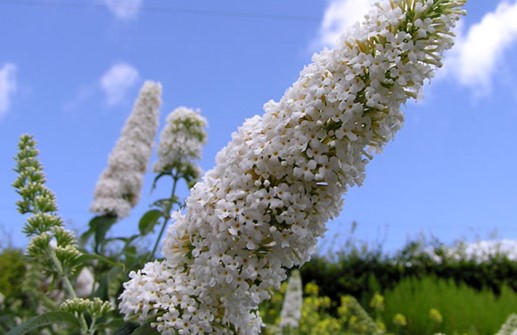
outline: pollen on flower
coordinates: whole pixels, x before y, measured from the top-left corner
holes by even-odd
[[[150,263],[129,281],[122,296],[121,311],[129,318],[160,313],[153,325],[164,334],[259,334],[262,323],[257,311],[259,302],[270,298],[271,290],[277,288],[286,277],[285,269],[303,264],[313,252],[319,236],[324,235],[326,222],[340,213],[343,202],[341,197],[351,186],[360,185],[364,181],[366,165],[402,126],[403,118],[400,106],[417,95],[440,61],[442,53],[452,45],[451,30],[459,18],[464,0],[390,0],[376,5],[362,23],[341,37],[340,42],[334,50],[326,50],[313,57],[313,63],[303,68],[299,78],[278,102],[270,101],[264,105],[264,115],[248,119],[232,136],[232,141],[216,156],[216,165],[192,188],[190,197],[186,201],[186,212],[175,214],[175,223],[169,227],[163,250],[165,260],[159,264],[161,273],[155,270],[156,263]],[[152,300],[154,311],[144,311],[136,302],[149,301],[146,284],[154,277],[162,278],[168,285],[156,287],[157,300]],[[194,323],[188,321],[195,317],[202,321]]]

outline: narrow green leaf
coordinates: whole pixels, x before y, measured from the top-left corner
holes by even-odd
[[[119,328],[118,328],[114,334],[115,335],[130,335],[134,333],[132,332],[140,326],[136,323],[132,322],[126,322]]]
[[[133,331],[132,335],[154,335],[154,334],[158,335],[160,334],[156,329],[152,327],[148,324],[145,324],[137,328]]]
[[[164,176],[171,176],[173,175],[169,172],[161,172],[163,173],[159,173],[154,179],[151,188],[151,193],[156,187],[156,185],[159,179],[160,179]]]
[[[90,228],[85,232],[79,236],[79,244],[82,248],[83,247],[87,244],[88,241],[94,233],[95,232],[94,228],[90,226]]]
[[[113,261],[110,259],[98,254],[86,254],[86,253],[79,256],[79,260],[83,261],[96,260],[110,265],[114,267],[118,267],[125,268],[125,264],[121,262],[117,262]]]
[[[118,329],[116,331],[113,335],[159,335],[160,333],[148,323],[141,325],[137,323],[133,322],[127,322]]]
[[[154,228],[158,223],[159,220],[162,216],[162,211],[156,209],[152,209],[152,210],[147,211],[142,217],[139,222],[139,229],[140,233],[144,236],[150,233],[154,230]]]
[[[37,316],[33,318],[13,329],[9,331],[6,335],[21,335],[26,334],[32,331],[46,326],[55,325],[66,325],[74,327],[78,329],[80,326],[79,322],[73,314],[67,312],[59,311],[53,311]]]
[[[125,244],[123,245],[128,245],[141,236],[140,234],[136,235],[133,235],[129,237],[114,237],[105,239],[105,242],[113,242],[115,241],[122,242]]]
[[[97,324],[97,330],[102,330],[105,331],[101,333],[112,333],[112,331],[116,331],[125,325],[126,322],[120,317],[121,318],[117,318],[109,320],[105,322],[101,322]]]
[[[136,247],[134,246],[128,245],[123,249],[123,253],[125,257],[126,264],[134,264],[137,260],[138,255],[138,251]]]

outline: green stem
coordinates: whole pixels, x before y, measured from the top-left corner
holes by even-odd
[[[96,328],[96,324],[97,318],[93,317],[90,325],[89,332],[88,334],[93,335],[95,334]]]
[[[51,247],[50,250],[49,255],[58,273],[62,280],[65,289],[69,295],[72,299],[76,299],[77,295],[73,286],[68,276],[65,272],[62,265],[55,252]],[[86,333],[89,328],[84,315],[81,314],[79,318],[81,325],[81,332]]]
[[[147,260],[148,262],[152,260],[153,259],[161,240],[163,234],[168,223],[170,219],[170,213],[174,204],[174,201],[176,189],[178,182],[180,178],[178,174],[179,173],[177,173],[172,176],[173,180],[173,184],[172,189],[170,200],[171,200],[168,205],[164,212],[164,221],[161,228],[151,253],[150,254]]]
[[[64,272],[64,270],[61,263],[53,249],[49,247],[50,250],[49,255],[56,269],[64,284],[65,289],[71,298],[73,299],[77,298],[77,295],[68,277]]]

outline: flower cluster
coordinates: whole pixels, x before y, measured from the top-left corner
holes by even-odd
[[[283,328],[298,328],[300,323],[301,317],[303,298],[303,293],[302,282],[299,270],[293,270],[289,278],[285,296],[283,303],[280,318],[281,316],[280,327]]]
[[[103,301],[96,296],[93,300],[82,298],[67,299],[60,305],[60,309],[77,315],[83,314],[87,314],[94,318],[98,318],[103,316],[112,310],[113,308],[110,302]]]
[[[200,169],[192,163],[193,160],[201,158],[202,145],[206,142],[207,135],[204,129],[207,125],[206,119],[201,116],[199,112],[185,107],[179,107],[169,114],[167,118],[166,125],[160,136],[160,140],[158,148],[158,155],[159,159],[153,167],[153,171],[159,173],[169,173],[174,170],[183,176],[188,177],[188,180],[195,180],[199,178],[200,174]]]
[[[352,333],[364,334],[379,335],[385,334],[384,324],[375,322],[359,303],[353,296],[341,296],[341,305],[338,309],[338,313],[347,321],[347,325],[352,331]],[[374,305],[379,303],[378,297],[372,299]],[[375,309],[379,310],[379,305],[377,305]],[[372,302],[370,302],[371,306]]]
[[[13,185],[22,198],[17,202],[18,210],[21,214],[33,214],[28,218],[24,228],[24,233],[31,239],[27,248],[27,254],[34,264],[42,265],[48,273],[56,278],[61,279],[74,274],[79,264],[80,251],[77,249],[75,235],[64,228],[62,220],[57,213],[57,206],[55,196],[45,185],[46,181],[42,167],[38,160],[38,153],[34,139],[28,135],[22,135],[19,142],[19,150],[16,157],[17,166],[15,170],[18,175]]]
[[[118,140],[108,159],[108,166],[101,175],[95,187],[94,198],[90,208],[92,212],[111,215],[121,218],[129,216],[131,208],[138,203],[143,182],[143,175],[146,171],[152,151],[153,144],[159,121],[159,109],[161,102],[161,85],[147,80],[142,87],[132,113],[126,122]]]
[[[393,324],[398,327],[403,327],[407,326],[407,318],[403,315],[404,314],[399,313],[395,314],[392,320]]]
[[[431,308],[429,312],[429,318],[435,323],[439,324],[443,322],[443,317],[439,311],[435,308]]]
[[[443,52],[453,45],[452,29],[462,13],[461,7],[466,0],[390,0],[376,5],[362,23],[343,36],[334,50],[326,50],[313,57],[313,62],[301,72],[300,77],[278,102],[268,102],[264,107],[266,114],[248,119],[232,137],[232,141],[218,154],[215,168],[207,172],[201,181],[194,186],[186,203],[186,213],[175,215],[176,224],[170,225],[163,249],[164,261],[147,264],[143,270],[132,274],[121,297],[120,309],[128,319],[135,318],[145,322],[150,315],[154,318],[153,324],[162,334],[258,334],[262,324],[256,308],[286,277],[285,269],[308,261],[318,239],[326,230],[325,223],[338,214],[342,206],[342,196],[350,186],[362,184],[366,165],[375,151],[379,151],[392,138],[403,122],[401,107],[408,99],[415,98],[440,61]]]

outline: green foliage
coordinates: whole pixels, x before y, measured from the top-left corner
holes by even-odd
[[[13,185],[21,198],[17,203],[19,212],[29,215],[23,231],[31,239],[24,256],[21,250],[5,249],[0,255],[0,329],[0,334],[34,334],[43,331],[50,335],[71,334],[157,334],[148,324],[137,325],[124,321],[118,311],[116,304],[130,271],[141,269],[147,260],[153,257],[174,206],[182,206],[180,200],[175,193],[178,182],[182,179],[190,187],[198,176],[198,169],[188,161],[185,167],[177,166],[175,170],[163,172],[155,179],[155,183],[162,177],[172,177],[173,184],[170,196],[152,203],[155,208],[145,213],[138,222],[139,234],[126,237],[110,237],[110,231],[118,219],[110,215],[101,215],[93,217],[78,241],[72,233],[66,230],[58,214],[55,196],[45,185],[46,181],[34,139],[28,135],[22,135],[20,140],[15,169],[17,177]],[[76,289],[81,269],[87,269],[91,276],[87,296],[78,297]],[[162,223],[161,231],[151,252],[141,247],[142,239],[152,233],[158,223]]]
[[[517,314],[511,314],[507,319],[506,321],[496,335],[513,335],[517,330]]]
[[[330,297],[334,303],[338,304],[342,295],[351,295],[357,298],[362,305],[367,305],[376,292],[383,292],[394,288],[402,280],[408,278],[420,278],[424,276],[431,275],[447,280],[452,279],[458,284],[464,284],[478,291],[489,289],[496,295],[501,294],[502,287],[506,286],[517,292],[517,262],[510,259],[503,253],[495,253],[487,255],[485,259],[479,259],[462,251],[462,242],[451,247],[447,247],[434,238],[430,242],[423,239],[409,242],[399,251],[392,255],[384,254],[380,246],[373,247],[354,241],[351,236],[343,247],[338,251],[330,256],[317,255],[301,268],[302,282],[316,282],[320,286],[322,295]]]
[[[115,224],[117,220],[117,216],[107,215],[100,215],[92,218],[88,224],[89,228],[86,232],[81,235],[81,240],[84,245],[93,234],[94,240],[93,248],[96,253],[103,253],[103,249],[106,243],[106,236],[110,229]]]
[[[266,322],[266,326],[263,333],[267,335],[274,335],[278,334],[287,335],[335,335],[381,335],[385,334],[384,325],[381,321],[372,319],[355,298],[348,296],[341,297],[341,305],[334,305],[329,297],[319,295],[320,287],[314,283],[309,283],[305,286],[301,317],[299,328],[280,328],[280,312],[286,289],[286,283],[284,283],[279,291],[275,293],[270,301],[266,301],[261,305],[260,314]],[[337,315],[333,315],[332,310],[337,311]]]
[[[260,307],[260,314],[267,325],[263,334],[302,335],[381,335],[434,334],[439,331],[451,335],[491,335],[500,329],[500,334],[509,333],[514,321],[510,316],[505,326],[501,326],[509,315],[516,312],[517,300],[517,264],[503,254],[492,254],[481,260],[469,256],[460,248],[454,253],[434,239],[430,244],[424,241],[411,241],[399,252],[393,255],[384,254],[380,246],[373,248],[356,243],[351,237],[340,251],[330,257],[316,256],[300,270],[305,286],[301,320],[298,328],[279,327],[280,317],[286,284]],[[181,179],[190,187],[195,180],[194,173],[187,173],[192,166],[187,161],[185,166],[160,173],[155,179],[155,183],[164,176],[173,180],[171,196],[154,202],[149,210],[137,222],[140,234],[111,238],[110,233],[118,218],[108,215],[95,216],[89,223],[87,231],[82,234],[78,245],[75,236],[66,230],[58,214],[54,195],[45,185],[45,179],[33,138],[24,134],[20,140],[20,151],[16,157],[18,177],[13,185],[22,198],[17,203],[20,214],[30,214],[23,231],[32,239],[24,256],[20,250],[4,249],[0,256],[0,334],[33,334],[44,329],[46,334],[116,334],[121,335],[154,334],[158,333],[148,324],[141,325],[124,321],[117,310],[117,300],[130,271],[140,269],[145,262],[153,258],[165,227],[171,218],[170,213],[174,207],[181,208],[182,203],[176,193],[177,184]],[[75,290],[79,271],[86,268],[92,271],[91,295],[78,297]],[[151,252],[141,246],[143,238],[150,235],[161,222],[161,228]]]
[[[301,269],[302,278],[303,282],[317,282],[321,290],[321,294],[330,298],[334,303],[339,304],[341,295],[350,295],[356,297],[363,305],[367,304],[376,292],[391,288],[398,283],[404,274],[404,270],[403,266],[394,263],[387,255],[383,254],[380,247],[373,248],[369,247],[365,244],[359,244],[350,238],[342,249],[331,255],[331,257],[316,255],[307,263]]]
[[[299,334],[310,335],[315,335],[338,334],[338,332],[341,328],[341,323],[339,319],[331,315],[330,313],[332,305],[331,299],[325,296],[319,296],[319,286],[313,283],[310,283],[306,285],[304,292],[306,296],[303,301],[302,310],[302,318],[300,324]]]
[[[18,249],[4,249],[0,254],[0,293],[4,294],[4,299],[8,300],[21,298],[22,288],[21,281],[20,279],[24,278],[26,271],[26,262],[22,251]]]
[[[163,212],[159,210],[155,209],[154,209],[147,211],[142,217],[139,222],[139,230],[141,235],[144,236],[152,232],[157,224],[159,223],[159,221],[163,216]]]
[[[79,327],[79,323],[76,317],[72,314],[67,312],[59,311],[53,311],[34,317],[26,322],[20,325],[6,333],[6,335],[22,335],[31,333],[33,331],[46,327],[50,326],[57,327],[61,330],[68,329],[65,327],[70,327],[71,329]]]
[[[320,295],[320,287],[314,283],[309,283],[305,286],[301,320],[299,329],[279,329],[279,317],[285,286],[273,296],[272,300],[261,305],[261,314],[268,322],[263,334],[302,335],[363,335],[431,335],[439,333],[453,335],[493,335],[499,330],[501,334],[512,334],[516,318],[507,316],[516,311],[517,301],[517,294],[506,286],[502,287],[501,293],[498,297],[488,289],[477,291],[464,284],[457,285],[451,280],[440,279],[433,276],[426,276],[420,279],[414,278],[404,279],[393,289],[386,292],[384,296],[376,293],[365,308],[354,298],[348,295],[341,296],[339,304],[335,304],[329,297]],[[507,317],[506,325],[502,325]]]
[[[58,280],[63,280],[69,295],[74,297],[73,288],[68,284],[69,277],[73,275],[75,270],[79,265],[78,260],[80,253],[76,246],[75,237],[63,228],[62,220],[57,214],[57,207],[54,194],[45,186],[46,180],[43,173],[43,169],[38,160],[38,153],[34,139],[28,135],[22,135],[19,142],[19,149],[16,159],[17,165],[15,169],[18,175],[13,185],[22,199],[17,202],[19,213],[24,214],[31,214],[24,227],[24,231],[27,236],[32,238],[27,249],[27,254],[32,262],[42,264],[45,271]]]
[[[385,292],[386,305],[382,316],[384,320],[393,320],[399,312],[407,318],[407,327],[399,334],[417,334],[421,335],[434,334],[439,331],[449,334],[488,335],[494,335],[504,322],[506,317],[517,310],[517,294],[505,285],[501,289],[501,293],[498,297],[491,291],[487,289],[477,291],[464,284],[456,285],[454,281],[441,279],[431,276],[427,276],[420,279],[410,278],[402,280],[394,289]],[[392,323],[388,325],[388,329],[394,331],[398,328]]]

